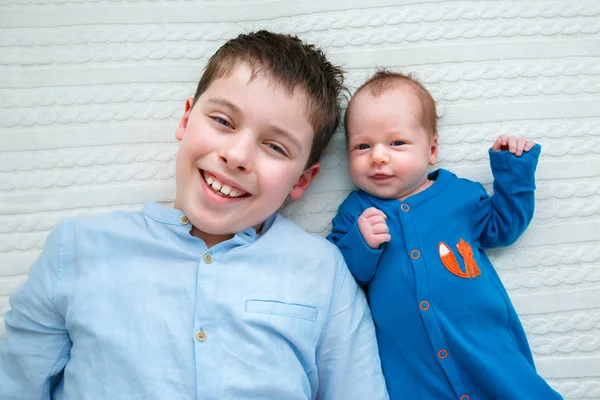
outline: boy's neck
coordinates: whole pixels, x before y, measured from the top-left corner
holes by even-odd
[[[208,248],[211,248],[216,245],[220,243],[230,239],[234,237],[234,234],[226,234],[220,235],[210,234],[201,231],[194,226],[193,225],[190,234],[193,236],[203,240]],[[261,231],[263,224],[261,224],[253,227],[258,235]]]

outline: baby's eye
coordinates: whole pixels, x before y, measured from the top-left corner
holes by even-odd
[[[370,146],[367,144],[360,144],[356,146],[356,149],[361,150],[365,150],[369,148]]]
[[[212,119],[216,122],[227,127],[231,128],[232,126],[230,122],[223,118],[215,116],[213,116]]]
[[[281,155],[286,155],[286,154],[282,147],[279,146],[273,143],[267,143],[267,146],[277,152],[283,154]]]
[[[405,144],[405,142],[403,141],[394,141],[390,144],[393,146],[401,146]]]

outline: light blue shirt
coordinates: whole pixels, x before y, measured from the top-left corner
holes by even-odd
[[[323,238],[307,233],[279,214],[268,219],[260,236],[251,228],[209,249],[202,240],[189,235],[191,225],[179,210],[148,203],[140,213],[118,212],[99,217],[82,217],[65,221],[52,231],[42,253],[33,265],[25,286],[10,297],[11,310],[5,314],[6,336],[0,343],[0,399],[164,399],[353,399],[388,399],[380,364],[372,319],[364,296],[349,273],[338,249]]]

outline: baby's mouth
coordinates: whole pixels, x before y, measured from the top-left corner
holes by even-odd
[[[204,179],[207,185],[212,188],[214,192],[222,196],[227,197],[236,198],[248,195],[248,193],[239,188],[232,187],[224,183],[219,180],[214,176],[204,171],[201,171]]]

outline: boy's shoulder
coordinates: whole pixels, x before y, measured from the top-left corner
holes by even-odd
[[[324,263],[338,263],[342,261],[343,257],[338,248],[324,237],[315,233],[308,232],[291,220],[278,213],[276,214],[272,225],[268,231],[264,236],[265,242],[269,247],[269,251],[275,253],[284,254],[290,257],[300,257],[303,259],[309,259],[313,262]]]
[[[296,249],[303,249],[307,248],[327,252],[336,251],[337,247],[320,235],[305,230],[293,221],[278,213],[275,216],[273,223],[268,232],[271,235],[284,240],[280,240],[282,245],[292,247]]]
[[[83,215],[71,217],[64,220],[57,226],[60,228],[80,232],[88,232],[93,231],[97,232],[104,231],[118,231],[127,226],[136,225],[143,222],[144,219],[142,210],[132,211],[117,210],[95,215]]]

